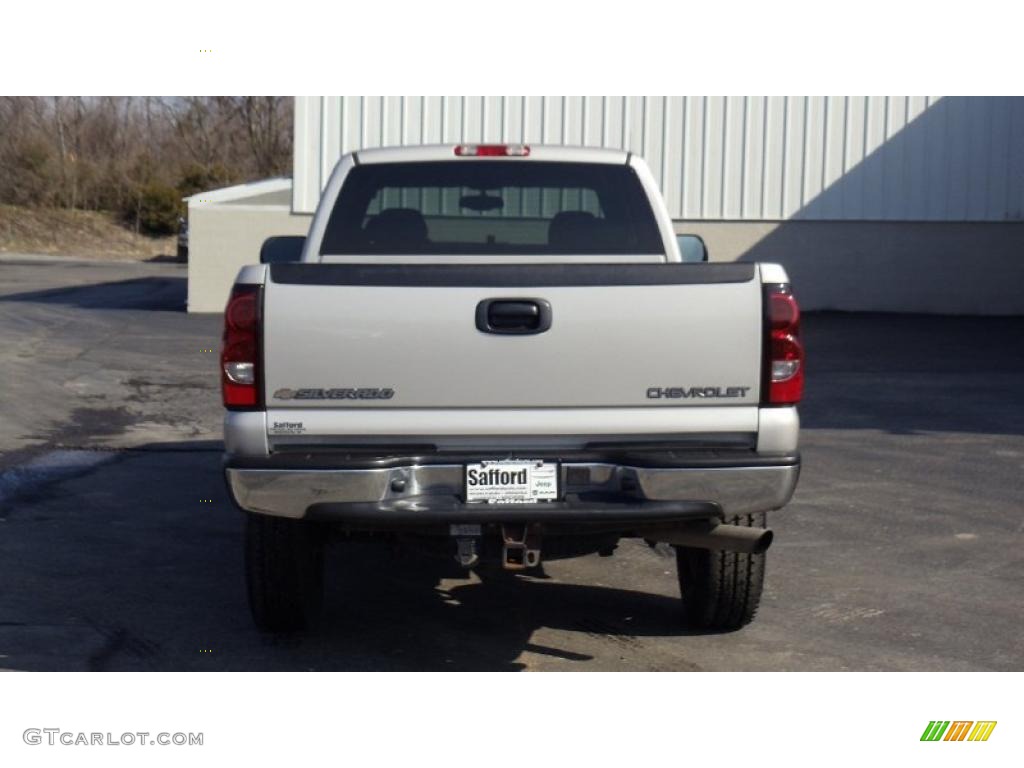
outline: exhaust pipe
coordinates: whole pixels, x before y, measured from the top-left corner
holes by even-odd
[[[688,524],[670,529],[661,529],[644,534],[644,538],[674,545],[703,549],[729,551],[750,554],[760,554],[766,551],[772,543],[774,533],[769,529],[708,522]]]

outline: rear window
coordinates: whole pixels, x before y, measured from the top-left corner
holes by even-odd
[[[557,255],[562,254],[604,255],[661,254],[665,253],[654,215],[640,182],[632,168],[625,165],[471,160],[464,162],[383,163],[355,166],[346,178],[328,222],[321,248],[321,255],[374,254],[430,255],[457,254]]]

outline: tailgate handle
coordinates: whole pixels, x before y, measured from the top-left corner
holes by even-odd
[[[486,333],[503,334],[533,334],[542,333],[551,327],[551,308],[549,302],[543,299],[510,298],[506,299],[489,299],[481,301],[476,308],[476,325],[479,330]]]

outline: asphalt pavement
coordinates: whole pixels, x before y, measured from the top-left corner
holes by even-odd
[[[186,268],[174,264],[94,263],[3,257],[0,268],[0,668],[27,670],[971,670],[1023,670],[1024,662],[1024,319],[818,314],[804,318],[809,360],[802,436],[803,474],[793,503],[769,519],[777,537],[769,553],[766,595],[755,623],[739,632],[694,634],[678,628],[678,586],[669,552],[626,541],[611,559],[594,556],[546,564],[543,576],[464,577],[448,565],[384,545],[336,544],[329,552],[327,606],[320,626],[301,636],[264,636],[253,628],[245,602],[240,515],[227,499],[220,471],[220,410],[216,367],[221,318],[184,313]]]

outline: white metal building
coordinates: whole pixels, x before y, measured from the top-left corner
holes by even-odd
[[[236,268],[257,258],[259,238],[278,233],[303,233],[333,166],[343,153],[369,147],[431,143],[484,142],[545,143],[624,148],[644,156],[659,182],[678,230],[704,236],[713,260],[782,261],[807,308],[966,313],[1024,313],[1024,122],[1024,98],[913,97],[380,97],[297,97],[295,108],[295,163],[290,194],[279,182],[272,194],[236,190],[216,201],[198,194],[190,203],[192,250],[189,305],[195,311],[219,311]],[[216,231],[216,252],[207,247],[206,231]]]

